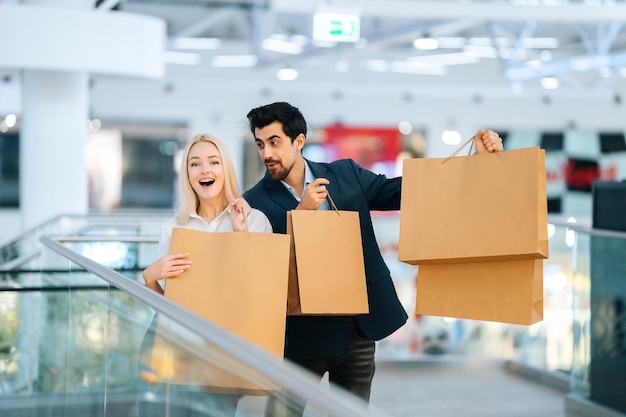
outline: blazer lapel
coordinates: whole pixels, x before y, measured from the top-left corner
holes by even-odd
[[[285,187],[280,181],[275,181],[271,178],[267,172],[264,177],[264,182],[267,193],[270,199],[282,207],[286,210],[290,210],[294,209],[298,204],[298,202]]]
[[[306,160],[315,178],[325,178],[329,180],[329,184],[326,186],[329,194],[335,204],[339,207],[340,203],[337,201],[341,199],[340,193],[335,173],[331,170],[328,169],[326,165],[318,164],[320,163],[313,162]]]

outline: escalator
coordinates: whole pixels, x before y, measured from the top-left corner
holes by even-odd
[[[266,402],[272,398],[284,403],[307,402],[306,416],[383,416],[387,415],[340,390],[330,390],[316,378],[144,287],[140,272],[158,256],[157,230],[167,216],[157,213],[122,213],[117,215],[60,216],[4,244],[0,249],[0,416],[52,416],[263,416]]]

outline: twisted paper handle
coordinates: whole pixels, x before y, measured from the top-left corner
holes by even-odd
[[[225,218],[228,217],[228,216],[230,212],[228,211],[229,210],[225,211],[221,218],[219,222],[216,226],[214,230],[214,232],[217,232]],[[244,232],[247,232],[247,217],[248,215],[244,213],[242,213],[244,218]]]
[[[332,210],[334,210],[337,214],[338,216],[342,216],[341,215],[334,202],[332,198],[328,192],[327,197],[328,199]],[[317,211],[319,210],[319,206],[318,209],[317,207],[315,211]]]
[[[454,157],[464,148],[469,144],[471,143],[468,154],[469,157],[472,153],[472,149],[474,148],[476,139],[474,135],[472,137],[455,150],[449,157],[442,161],[442,164],[446,162],[450,159]]]

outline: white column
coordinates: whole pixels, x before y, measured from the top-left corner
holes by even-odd
[[[121,12],[109,13],[93,9],[94,0],[27,0],[18,5],[0,4],[0,68],[16,68],[22,71],[22,107],[20,117],[20,209],[23,231],[60,214],[85,214],[88,210],[88,176],[86,167],[85,150],[89,112],[89,73],[152,78],[161,78],[164,73],[163,54],[166,36],[164,20]]]
[[[25,70],[22,77],[23,113],[20,138],[20,204],[23,229],[28,229],[59,214],[85,214],[88,210],[88,193],[87,172],[85,162],[85,146],[87,131],[89,99],[88,88],[88,76],[86,72],[65,72]]]

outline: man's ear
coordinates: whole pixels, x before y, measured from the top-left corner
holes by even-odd
[[[294,142],[297,150],[302,150],[303,147],[305,143],[306,138],[305,138],[304,134],[300,133],[296,138]]]

